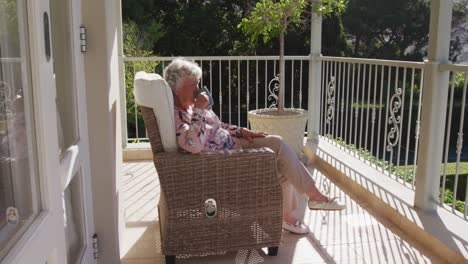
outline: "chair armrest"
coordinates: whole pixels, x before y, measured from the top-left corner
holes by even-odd
[[[169,212],[192,210],[203,212],[203,205],[206,199],[214,198],[221,207],[225,207],[231,210],[255,211],[255,207],[261,207],[263,203],[276,204],[281,208],[281,191],[276,174],[276,164],[274,152],[266,147],[257,149],[229,150],[196,154],[178,153],[159,153],[154,156],[154,161],[161,184],[161,188],[165,195],[168,208],[177,210],[169,210]],[[179,218],[180,216],[173,215],[172,217]]]

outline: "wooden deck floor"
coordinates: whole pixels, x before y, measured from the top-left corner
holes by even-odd
[[[418,250],[388,229],[332,183],[320,172],[309,166],[311,172],[320,188],[324,191],[329,191],[330,195],[339,197],[347,203],[347,208],[340,212],[311,211],[306,209],[304,219],[311,229],[311,233],[307,235],[296,235],[284,231],[278,256],[274,257],[267,256],[263,250],[245,250],[237,252],[221,253],[217,255],[203,256],[188,259],[178,258],[176,263],[247,263],[251,264],[262,263],[279,263],[283,264],[296,263],[431,263],[430,259]],[[123,171],[124,187],[124,201],[126,224],[124,235],[121,263],[130,264],[164,263],[164,257],[161,253],[157,209],[157,205],[159,197],[159,181],[153,163],[148,161],[125,163]]]

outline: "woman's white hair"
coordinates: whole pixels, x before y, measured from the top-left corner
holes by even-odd
[[[192,61],[180,57],[172,61],[164,70],[163,74],[164,78],[171,88],[174,93],[179,89],[179,82],[183,79],[187,77],[191,77],[193,76],[199,79],[202,75],[202,71],[198,64]]]

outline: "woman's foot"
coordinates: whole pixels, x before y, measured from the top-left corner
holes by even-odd
[[[313,200],[309,199],[308,204],[309,209],[312,210],[342,210],[346,208],[346,205],[335,197],[336,198],[328,198],[327,196],[327,201],[321,201]]]
[[[309,200],[321,202],[328,202],[331,198],[327,197],[329,196],[324,195],[317,190],[312,190],[311,192],[310,190],[308,197],[309,195]]]
[[[285,213],[283,216],[282,228],[290,232],[297,234],[305,234],[309,233],[309,228],[302,221],[297,219],[296,217],[289,213]]]
[[[295,219],[297,220],[293,223],[290,223],[286,221],[283,220],[282,227],[284,229],[292,233],[297,234],[308,234],[310,231],[308,227],[302,221]]]

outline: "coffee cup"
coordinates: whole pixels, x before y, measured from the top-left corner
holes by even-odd
[[[209,93],[209,89],[205,86],[202,87],[204,88],[199,89],[195,94],[195,100],[201,93],[205,93],[208,97],[209,99],[209,103],[207,109],[211,109],[214,104],[214,101],[210,92]]]

